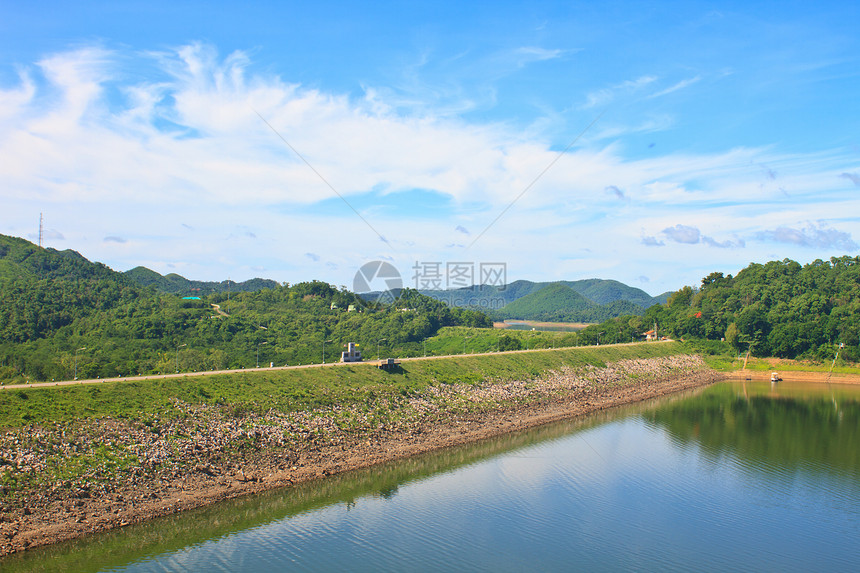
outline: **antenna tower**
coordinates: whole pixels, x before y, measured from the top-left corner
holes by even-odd
[[[39,233],[38,238],[38,246],[41,247],[43,246],[43,216],[41,212],[40,213]]]

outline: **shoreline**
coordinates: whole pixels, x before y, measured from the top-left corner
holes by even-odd
[[[781,370],[777,367],[772,370],[767,371],[761,370],[740,370],[727,373],[727,377],[734,378],[761,381],[769,381],[771,376],[771,372],[777,372],[781,378],[780,381],[809,383],[854,384],[860,384],[860,375],[835,373],[831,375],[825,372],[806,371],[798,370]]]
[[[587,414],[703,386],[725,379],[727,374],[707,369],[699,357],[685,355],[654,359],[627,360],[601,368],[549,373],[535,380],[495,382],[451,388],[440,399],[446,408],[434,408],[418,402],[420,415],[405,422],[389,422],[373,428],[327,431],[325,420],[292,442],[276,447],[254,445],[270,443],[270,438],[253,430],[251,447],[227,452],[212,444],[185,454],[187,464],[170,469],[146,470],[147,453],[141,454],[141,466],[126,476],[130,481],[109,484],[100,491],[90,484],[57,483],[50,491],[21,496],[27,501],[16,507],[5,505],[0,523],[0,556],[141,522],[234,498],[292,485],[445,448],[458,446]],[[450,407],[452,397],[460,404],[480,404],[478,409]],[[192,420],[199,420],[200,409],[188,408]],[[100,426],[120,422],[99,420]]]

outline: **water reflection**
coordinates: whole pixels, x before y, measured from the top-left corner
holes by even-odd
[[[849,569],[860,560],[856,539],[860,531],[860,496],[857,476],[860,433],[860,388],[742,382],[738,381],[515,434],[239,500],[0,561],[3,571],[233,571],[308,570],[518,571],[527,570],[772,570]]]
[[[860,478],[860,445],[858,387],[848,386],[736,381],[710,387],[694,400],[676,401],[644,413],[643,418],[655,426],[665,429],[677,444],[697,444],[705,456],[712,459],[722,459],[728,455],[737,459],[743,468],[773,474],[790,475],[798,471],[828,474],[838,473],[848,478]]]

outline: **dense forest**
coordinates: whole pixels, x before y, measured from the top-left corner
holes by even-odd
[[[44,380],[95,377],[250,367],[261,365],[305,364],[322,361],[324,346],[328,362],[337,360],[344,343],[357,342],[373,355],[379,343],[384,350],[417,353],[424,340],[445,326],[491,327],[491,320],[477,311],[452,308],[407,288],[395,304],[386,306],[366,303],[352,293],[318,281],[266,288],[253,292],[222,292],[190,299],[159,291],[156,286],[142,287],[131,278],[73,252],[42,249],[22,239],[0,236],[0,380]]]
[[[25,240],[0,235],[0,381],[44,380],[159,373],[309,363],[337,360],[343,344],[357,341],[366,354],[419,355],[425,340],[447,326],[492,327],[491,319],[482,312],[451,305],[405,288],[394,305],[368,303],[353,293],[319,281],[279,285],[242,292],[224,291],[188,298],[162,291],[162,280],[142,287],[138,273],[118,273],[73,251],[42,249]],[[656,328],[659,335],[700,342],[701,347],[717,352],[750,352],[754,355],[822,360],[832,358],[838,347],[844,360],[860,361],[860,257],[844,257],[802,265],[790,260],[754,263],[733,276],[715,272],[705,277],[697,287],[687,286],[669,296],[666,304],[655,304],[642,311],[628,299],[597,305],[565,283],[524,286],[520,297],[510,303],[514,311],[553,320],[565,320],[567,310],[596,313],[590,321],[599,322],[571,337],[571,345],[641,341],[645,331]],[[498,350],[517,348],[517,340],[508,336],[496,344]],[[595,311],[614,305],[618,317],[610,318]],[[247,288],[263,287],[258,281]]]
[[[703,279],[698,287],[686,286],[670,296],[667,304],[651,306],[643,316],[623,316],[588,328],[582,334],[594,340],[597,333],[602,332],[601,340],[625,340],[657,325],[658,333],[678,338],[717,341],[723,340],[737,352],[750,350],[753,355],[789,358],[832,359],[841,344],[841,357],[851,361],[860,360],[860,257],[843,256],[826,261],[818,260],[805,265],[787,259],[764,264],[752,263],[735,276],[712,273]]]

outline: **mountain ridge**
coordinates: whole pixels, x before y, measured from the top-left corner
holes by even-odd
[[[568,281],[536,282],[521,279],[502,286],[482,285],[446,290],[419,289],[420,293],[442,301],[451,306],[481,309],[496,320],[503,320],[511,318],[563,322],[597,322],[625,314],[641,315],[652,306],[665,304],[672,293],[668,292],[654,297],[642,290],[611,279],[591,279]],[[572,298],[569,293],[559,287],[564,287],[580,296],[591,304],[584,305]],[[527,299],[524,303],[514,304],[523,299]],[[558,299],[553,301],[553,295]]]
[[[230,280],[220,281],[204,281],[189,279],[175,273],[163,275],[146,267],[138,266],[123,273],[138,285],[146,287],[153,286],[163,292],[171,294],[200,295],[227,292],[254,292],[268,288],[274,288],[280,286],[279,282],[269,279],[255,278],[240,282],[235,282]]]

